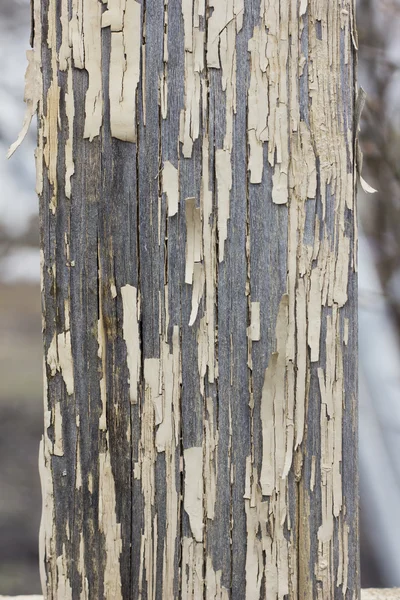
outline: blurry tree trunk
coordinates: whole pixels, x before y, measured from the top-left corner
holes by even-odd
[[[400,539],[397,533],[400,523],[396,524],[397,514],[389,506],[398,506],[400,502],[398,447],[398,431],[400,427],[400,285],[399,257],[400,253],[400,151],[400,105],[398,60],[399,50],[400,4],[396,2],[387,3],[383,0],[358,0],[359,10],[358,26],[360,43],[359,66],[360,81],[368,94],[362,126],[362,144],[364,151],[364,169],[367,179],[379,192],[371,196],[361,193],[359,220],[362,229],[359,273],[360,363],[360,450],[359,465],[361,498],[362,580],[363,585],[382,585],[387,587],[400,586]]]
[[[43,321],[45,350],[45,430],[40,456],[44,503],[41,536],[42,579],[46,598],[137,599],[203,598],[225,600],[358,598],[356,286],[354,176],[354,15],[352,2],[278,0],[186,0],[107,0],[34,0],[34,46],[31,73],[39,87],[39,136],[37,163],[41,219]]]

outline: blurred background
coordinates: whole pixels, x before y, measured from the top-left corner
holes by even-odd
[[[367,587],[385,587],[400,586],[400,151],[400,0],[358,0],[359,59],[359,81],[368,94],[361,125],[361,138],[364,155],[363,177],[380,192],[373,195],[359,194],[360,245],[359,250],[360,390],[360,461],[362,586]],[[18,134],[24,115],[23,92],[30,24],[29,0],[0,0],[0,13],[0,264],[0,594],[39,593],[37,541],[41,507],[40,487],[37,465],[38,446],[42,428],[42,350],[39,279],[38,220],[38,203],[35,193],[34,157],[35,131],[33,126],[24,143],[10,161],[5,160],[6,151]]]
[[[25,110],[23,101],[24,77],[27,62],[25,53],[29,46],[30,24],[30,0],[0,0],[0,281],[0,594],[40,593],[40,586],[38,570],[37,541],[41,507],[41,497],[37,463],[38,447],[42,429],[42,352],[40,302],[38,231],[38,203],[35,191],[34,151],[36,138],[33,125],[24,143],[9,162],[5,158],[8,147],[16,137],[21,127]]]

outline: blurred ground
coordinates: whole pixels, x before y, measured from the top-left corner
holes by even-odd
[[[362,591],[361,600],[400,600],[400,589],[367,589]]]
[[[37,465],[38,447],[42,431],[42,348],[39,282],[35,285],[20,284],[6,285],[0,283],[0,480],[0,594],[40,593],[37,545],[41,499],[39,478]]]

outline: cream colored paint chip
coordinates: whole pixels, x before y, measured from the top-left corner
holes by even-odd
[[[168,203],[168,216],[171,217],[177,214],[178,210],[179,200],[179,176],[178,171],[170,161],[165,161],[163,169],[162,178],[163,192],[166,194]]]
[[[104,535],[106,552],[105,551],[106,562],[103,576],[105,597],[117,600],[122,600],[121,581],[120,566],[119,561],[122,551],[121,524],[117,522],[116,509],[117,511],[115,486],[114,477],[112,471],[110,454],[108,450],[104,453],[100,453],[99,476],[100,487],[99,488],[99,522],[100,528]]]
[[[7,158],[10,158],[24,139],[29,129],[30,124],[35,113],[42,93],[41,86],[40,57],[38,48],[37,50],[28,50],[26,53],[28,64],[25,77],[25,85],[24,100],[27,106],[22,129],[18,136],[17,140],[12,144],[7,154]]]
[[[127,364],[129,372],[130,392],[130,399],[132,403],[137,403],[137,391],[140,374],[140,343],[138,315],[138,306],[137,289],[133,286],[128,284],[121,287],[121,293],[123,305],[123,336],[126,344],[127,352]]]
[[[103,13],[102,18],[102,27],[106,27],[110,26],[112,32],[118,32],[122,30],[124,21],[124,13],[126,9],[126,0],[103,0],[103,3],[107,4],[107,10]]]
[[[189,519],[190,525],[194,539],[199,542],[203,541],[203,502],[202,498],[203,486],[202,470],[203,452],[202,446],[189,448],[184,450],[184,507]]]
[[[66,386],[67,392],[71,396],[74,392],[73,362],[72,355],[70,331],[59,333],[57,339],[57,343],[59,366]]]
[[[103,16],[102,26],[111,25],[110,83],[109,82],[110,115],[111,135],[120,140],[130,142],[136,142],[136,91],[138,86],[140,73],[141,35],[141,5],[135,1],[128,1],[123,12],[121,6],[119,13],[114,6],[113,11],[108,10]]]
[[[73,154],[74,136],[74,128],[75,108],[74,101],[73,78],[73,73],[72,68],[69,64],[68,69],[68,91],[65,96],[66,110],[66,114],[68,122],[68,136],[65,148],[65,161],[66,165],[65,170],[65,193],[67,198],[71,199],[71,179],[75,172],[75,167]]]
[[[376,192],[379,191],[374,188],[360,175],[359,177],[361,186],[364,192],[370,194],[378,193]]]
[[[196,207],[196,198],[187,198],[185,203],[186,205],[186,254],[185,277],[185,283],[189,284],[193,284],[194,267],[195,263],[201,261],[202,255],[202,239],[201,220],[200,209]]]
[[[103,117],[102,82],[101,30],[102,7],[98,0],[85,0],[83,3],[83,35],[84,45],[85,67],[88,73],[89,81],[85,102],[85,119],[84,138],[88,138],[91,141],[99,135]]]
[[[203,296],[205,280],[204,265],[198,261],[194,265],[193,280],[192,299],[191,312],[189,322],[189,326],[193,326],[196,320],[200,303]]]
[[[228,150],[222,150],[218,149],[215,156],[216,164],[216,172],[218,196],[218,222],[219,244],[219,262],[222,262],[224,258],[224,249],[228,234],[227,227],[230,214],[230,193],[232,186],[232,174],[231,155]]]
[[[82,7],[83,0],[72,0],[72,12],[71,19],[69,23],[69,37],[72,50],[73,62],[75,68],[82,69],[84,68],[84,54],[83,31],[83,5]]]
[[[249,339],[252,341],[259,341],[261,336],[260,327],[260,302],[251,302],[251,321],[247,331]]]

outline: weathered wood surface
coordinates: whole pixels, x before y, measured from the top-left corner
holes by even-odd
[[[41,221],[43,325],[45,350],[45,431],[40,456],[44,503],[41,537],[42,582],[48,598],[146,599],[357,599],[359,595],[358,539],[356,297],[354,174],[354,11],[352,1],[202,0],[108,0],[34,0],[34,53],[31,59],[30,80],[31,110],[40,109],[37,163]]]
[[[400,591],[397,587],[392,589],[367,589],[361,590],[361,600],[400,600]],[[0,596],[0,600],[43,600],[43,596]]]
[[[400,591],[397,587],[392,589],[365,589],[361,591],[361,600],[400,600]],[[43,596],[33,595],[35,596],[0,596],[0,600],[43,600]]]

